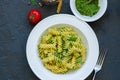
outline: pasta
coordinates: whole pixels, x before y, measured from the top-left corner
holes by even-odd
[[[38,44],[38,49],[39,55],[45,67],[51,71],[55,73],[65,73],[71,70],[74,70],[80,68],[83,63],[85,62],[86,58],[86,46],[83,42],[81,38],[71,25],[64,24],[64,25],[59,26],[60,24],[56,25],[55,25],[47,29],[42,35],[40,40]]]

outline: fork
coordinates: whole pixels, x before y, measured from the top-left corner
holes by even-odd
[[[108,49],[101,49],[100,52],[97,62],[94,68],[94,70],[95,72],[92,80],[95,80],[96,73],[101,70],[103,63],[103,62],[105,58],[106,52],[107,54]]]

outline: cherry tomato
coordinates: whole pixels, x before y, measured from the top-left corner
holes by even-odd
[[[37,24],[41,19],[41,15],[40,11],[36,9],[33,9],[29,11],[28,16],[28,21],[33,24]]]

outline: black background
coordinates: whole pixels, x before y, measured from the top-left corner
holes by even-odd
[[[30,68],[27,61],[26,56],[26,45],[27,39],[31,30],[33,29],[34,25],[29,24],[29,23],[27,19],[27,14],[30,9],[36,8],[40,10],[42,14],[42,19],[51,15],[56,14],[56,6],[43,7],[37,6],[28,5],[29,0],[0,0],[0,80],[39,80],[33,73]],[[93,29],[95,32],[97,36],[99,41],[100,47],[107,48],[109,49],[109,51],[106,56],[103,66],[102,70],[97,74],[96,79],[97,80],[119,80],[120,78],[119,74],[120,70],[120,19],[120,0],[108,0],[108,7],[106,13],[98,20],[94,22],[88,23]],[[73,15],[70,9],[69,2],[69,0],[63,0],[63,4],[62,8],[61,13],[70,14],[72,14]],[[92,74],[86,79],[87,80],[91,80]]]

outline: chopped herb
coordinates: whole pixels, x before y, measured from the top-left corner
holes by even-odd
[[[71,41],[76,41],[77,37],[75,35],[71,35],[73,36],[70,36],[68,40]]]
[[[57,50],[56,48],[54,55],[58,57],[59,55]]]
[[[78,63],[82,61],[82,57],[78,57],[76,60],[77,64]]]
[[[65,45],[65,41],[63,35],[61,39],[62,39],[62,49]]]
[[[64,71],[60,73],[64,74],[66,72]]]
[[[56,60],[60,63],[62,62],[62,59],[61,60],[60,58]]]
[[[51,38],[49,39],[48,39],[47,43],[50,44],[48,43],[53,43],[52,38]]]

